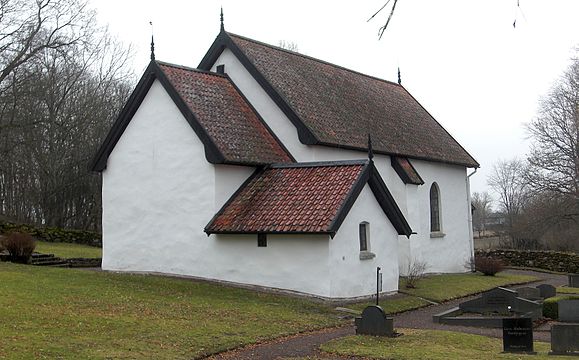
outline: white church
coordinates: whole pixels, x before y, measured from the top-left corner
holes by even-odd
[[[376,292],[376,267],[383,269],[383,293],[398,291],[398,280],[412,262],[425,262],[429,273],[465,272],[464,265],[473,255],[468,169],[480,166],[403,86],[225,31],[224,26],[196,69],[155,60],[153,52],[150,63],[94,159],[92,169],[102,174],[102,200],[103,270],[173,274],[269,289],[277,289],[329,299],[351,299],[370,295]]]

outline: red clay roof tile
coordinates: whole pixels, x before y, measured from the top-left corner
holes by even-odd
[[[236,193],[207,226],[205,232],[213,233],[332,233],[331,226],[339,211],[367,165],[363,161],[358,163],[317,165],[305,166],[300,164],[296,165],[273,166],[257,173]]]
[[[197,70],[161,62],[157,62],[160,68],[224,157],[225,162],[247,164],[264,164],[292,162],[292,158],[278,141],[270,132],[246,100],[238,91],[227,76]]]
[[[439,123],[400,85],[356,72],[306,56],[229,33],[223,33],[219,36],[228,36],[291,108],[320,144],[325,145],[366,149],[367,133],[372,133],[375,151],[383,153],[463,165],[473,167],[479,167],[477,163]]]

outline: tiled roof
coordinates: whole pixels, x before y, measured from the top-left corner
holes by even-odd
[[[262,76],[277,94],[278,104],[283,101],[282,108],[289,106],[290,119],[297,118],[298,128],[304,125],[308,134],[299,139],[314,138],[313,143],[357,149],[366,149],[367,134],[372,133],[375,152],[477,167],[477,163],[458,143],[404,88],[398,84],[372,77],[306,56],[223,31],[210,51],[201,62],[200,67],[209,67],[212,60],[224,46],[237,47],[246,58],[245,65],[257,69],[251,73],[257,77]]]
[[[307,163],[275,165],[258,171],[235,193],[205,228],[206,233],[325,233],[331,234],[335,233],[363,187],[370,179],[379,175],[373,164],[363,161],[347,161],[343,162]],[[389,202],[382,207],[390,209],[387,214],[395,224],[404,224],[408,229],[400,232],[409,236],[411,231],[394,201],[386,188],[387,197],[376,197],[383,202]]]
[[[291,158],[283,147],[266,127],[254,110],[235,87],[227,76],[197,70],[161,62],[156,62],[180,97],[185,103],[221,153],[226,163],[257,164],[263,164],[291,162]]]
[[[405,184],[410,184],[421,185],[425,183],[414,167],[407,158],[403,158],[395,156],[391,156],[391,162],[392,166]]]

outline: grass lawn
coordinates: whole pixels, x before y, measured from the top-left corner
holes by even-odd
[[[391,298],[387,297],[381,297],[379,304],[387,314],[393,314],[402,312],[430,305],[430,303],[422,299],[412,296],[400,294],[395,297]],[[362,312],[363,309],[369,305],[375,305],[375,301],[373,302],[365,302],[361,303],[351,304],[347,306],[348,308]]]
[[[21,359],[102,359],[106,358],[123,359],[191,359],[234,347],[303,331],[343,324],[329,307],[305,300],[259,293],[188,280],[154,276],[105,273],[71,269],[46,268],[0,263],[0,358]]]
[[[432,360],[463,359],[491,360],[496,359],[536,359],[553,360],[554,356],[546,355],[550,350],[550,343],[534,342],[534,350],[538,352],[537,356],[513,354],[502,354],[503,347],[501,339],[491,338],[484,336],[436,330],[398,329],[404,335],[394,338],[363,336],[351,336],[333,340],[321,346],[322,351],[347,356],[361,356],[382,359],[395,359],[399,360],[412,359],[428,359]],[[556,356],[557,359],[577,359],[577,357],[569,356]]]
[[[555,289],[558,294],[578,294],[579,296],[579,288],[571,287],[559,287]]]
[[[53,254],[58,257],[63,258],[102,258],[102,249],[85,245],[65,243],[55,243],[49,242],[37,241],[35,251],[40,253],[47,254]]]
[[[506,273],[499,273],[495,276],[484,276],[479,273],[467,273],[463,274],[445,274],[428,276],[418,281],[416,289],[406,289],[404,279],[400,279],[399,291],[409,295],[416,296],[431,300],[437,302],[445,301],[489,290],[498,286],[512,285],[537,280],[537,278],[530,276],[508,274]]]

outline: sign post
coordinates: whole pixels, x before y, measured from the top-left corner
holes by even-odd
[[[379,305],[379,294],[381,290],[382,292],[382,275],[380,271],[382,269],[379,267],[377,267],[376,280],[376,305]]]

